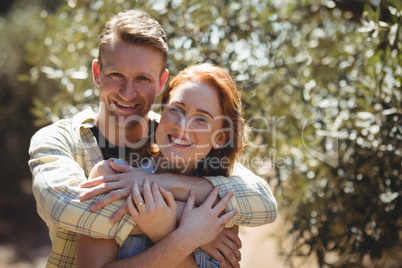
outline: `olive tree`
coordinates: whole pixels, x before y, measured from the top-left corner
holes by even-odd
[[[293,257],[314,255],[320,267],[341,267],[362,266],[379,261],[387,250],[395,246],[400,239],[401,225],[401,162],[402,146],[401,91],[402,5],[400,1],[370,1],[365,5],[359,1],[289,1],[274,1],[252,0],[233,1],[179,0],[152,1],[70,0],[55,12],[43,10],[39,17],[48,25],[27,47],[27,60],[32,66],[29,77],[31,83],[41,84],[33,103],[38,125],[46,124],[68,115],[75,106],[97,102],[97,91],[91,80],[91,60],[97,57],[98,35],[105,22],[114,14],[125,9],[139,8],[147,12],[162,24],[168,36],[169,50],[168,67],[172,76],[186,66],[200,62],[208,62],[222,66],[232,75],[241,88],[246,112],[246,123],[252,130],[243,162],[273,185],[281,214],[285,217],[285,241],[291,241],[290,247],[283,247],[283,253],[291,267]]]

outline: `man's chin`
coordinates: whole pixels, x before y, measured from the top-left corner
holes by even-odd
[[[114,124],[117,128],[122,129],[128,129],[133,128],[141,124],[139,123],[141,122],[135,121],[128,121],[122,120],[124,121],[114,121]]]
[[[118,128],[122,128],[125,129],[137,127],[140,125],[144,125],[146,128],[148,124],[144,116],[142,115],[133,115],[131,116],[114,116],[111,118],[111,122]]]

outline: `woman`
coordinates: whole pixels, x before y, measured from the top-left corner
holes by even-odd
[[[166,172],[200,176],[211,176],[218,175],[229,176],[235,161],[239,156],[243,147],[242,137],[243,123],[241,101],[234,82],[231,78],[223,69],[207,64],[202,64],[187,68],[181,72],[171,81],[162,98],[162,116],[154,136],[147,144],[148,158],[137,165],[151,172],[160,173]],[[152,241],[147,240],[145,236],[130,237],[120,249],[120,256],[127,261],[134,260],[133,254],[144,254],[143,250],[162,240],[174,230],[174,220],[171,215],[176,215],[177,208],[172,195],[154,183],[152,187],[147,180],[143,188],[143,197],[140,193],[138,184],[134,184],[132,192],[128,199],[129,210],[137,224]],[[104,263],[100,263],[95,254],[82,254],[81,248],[102,247],[96,239],[80,236],[78,263],[88,263],[92,258],[91,268],[95,262],[102,267]],[[193,257],[186,257],[181,264],[185,267],[195,266],[208,267],[219,267],[219,264],[204,252],[196,250]],[[182,229],[190,212],[188,208],[191,198],[188,199],[178,230]],[[221,208],[232,195],[223,198],[213,209]],[[202,206],[205,211],[212,210],[212,205],[206,201]],[[109,259],[116,259],[116,249],[108,251],[102,250],[102,252],[112,252]],[[207,200],[215,200],[217,191],[215,188]],[[201,228],[208,228],[211,232],[211,226],[207,227],[202,225],[198,227],[194,225],[199,235]],[[158,214],[151,211],[154,207],[158,207]],[[222,216],[225,220],[235,212]],[[132,156],[138,152],[131,152],[131,159],[140,159]],[[187,236],[191,237],[194,232],[188,231]],[[205,241],[198,242],[201,247]],[[90,176],[98,176],[99,172]],[[211,223],[218,219],[210,219]],[[160,220],[161,224],[154,224]],[[104,174],[112,171],[103,171]],[[93,172],[97,172],[96,167]]]

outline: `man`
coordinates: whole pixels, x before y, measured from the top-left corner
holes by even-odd
[[[135,179],[141,184],[146,173],[136,169],[130,169],[117,165],[112,166],[121,173],[94,181],[95,185],[102,183],[85,195],[79,185],[85,182],[89,172],[95,164],[106,158],[125,156],[125,151],[136,146],[154,128],[148,114],[157,95],[161,93],[168,76],[166,65],[168,51],[165,34],[161,26],[146,13],[139,11],[127,11],[114,16],[106,25],[100,37],[99,57],[93,63],[93,78],[99,90],[101,104],[97,113],[87,109],[75,115],[70,119],[61,120],[40,130],[33,136],[29,152],[31,157],[29,164],[34,179],[33,190],[37,203],[38,213],[48,225],[53,247],[46,267],[76,267],[77,232],[96,238],[113,238],[121,245],[136,225],[128,212],[118,219],[125,212],[124,207],[118,211],[123,203],[123,197],[127,197]],[[223,197],[227,192],[234,192],[234,196],[228,205],[227,210],[238,209],[238,214],[225,226],[242,225],[261,225],[275,220],[277,210],[275,200],[267,183],[244,168],[233,171],[239,176],[234,176],[230,179],[219,177],[197,178],[168,174],[146,175],[152,181],[156,181],[167,190],[173,193],[175,199],[185,201],[191,189],[196,193],[196,205],[201,205],[215,185],[220,187],[219,197]],[[232,251],[233,245],[228,245],[227,239],[215,243],[221,245],[208,253],[223,264],[221,251],[233,266],[237,261]],[[103,193],[109,193],[91,199],[87,198]],[[114,221],[108,221],[113,214]]]

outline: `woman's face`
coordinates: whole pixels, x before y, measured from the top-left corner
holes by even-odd
[[[162,155],[166,158],[173,164],[177,163],[178,168],[186,167],[190,168],[194,168],[198,162],[206,156],[213,147],[217,148],[225,143],[227,134],[222,129],[223,120],[224,120],[218,94],[216,90],[208,84],[190,81],[187,81],[173,89],[167,102],[163,109],[159,125],[156,131],[156,141]]]

